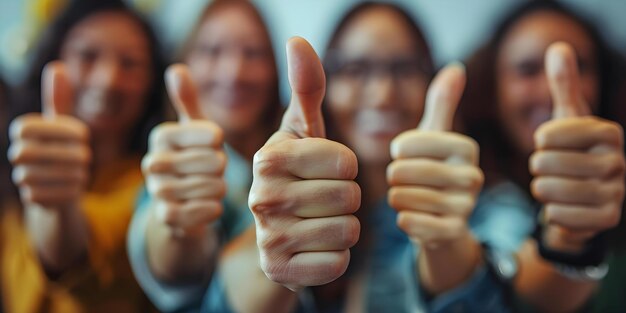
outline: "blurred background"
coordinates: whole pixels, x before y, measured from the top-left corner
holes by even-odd
[[[463,59],[489,37],[492,29],[502,15],[522,0],[389,0],[401,4],[414,14],[423,27],[431,43],[437,65],[441,65],[452,60]],[[297,35],[307,38],[318,51],[324,51],[327,39],[341,14],[359,0],[254,0],[262,12],[272,33],[281,73],[285,74],[284,44],[289,37]],[[11,85],[19,83],[22,78],[32,50],[41,31],[68,0],[0,0],[0,74]],[[160,36],[164,49],[170,57],[174,55],[177,47],[185,38],[189,29],[195,22],[197,15],[210,0],[126,0],[150,17]],[[614,47],[626,55],[626,0],[565,0],[572,8],[596,22],[606,39]],[[281,75],[283,99],[287,99],[289,93],[285,75]]]

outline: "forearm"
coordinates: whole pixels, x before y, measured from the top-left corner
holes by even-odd
[[[157,220],[153,214],[154,210],[150,210],[148,226],[146,230],[146,251],[151,271],[152,271],[156,278],[164,282],[173,284],[182,283],[190,283],[201,282],[207,279],[213,271],[217,256],[217,252],[219,247],[218,236],[215,228],[207,225],[204,232],[200,233],[185,235],[176,234],[171,227]]]
[[[292,312],[297,304],[297,294],[277,283],[270,281],[259,266],[259,255],[256,243],[255,229],[253,225],[245,232],[226,246],[220,260],[220,265],[229,302],[236,312],[245,313],[250,312],[261,313],[266,312],[271,313]]]
[[[518,255],[520,268],[519,272],[514,284],[516,291],[521,297],[541,311],[548,312],[571,312],[576,310],[586,303],[594,291],[597,284],[593,282],[574,281],[563,276],[549,263],[542,259],[538,253],[535,242],[529,240],[522,247]]]
[[[468,280],[482,261],[480,244],[468,230],[467,234],[458,240],[436,248],[421,247],[418,258],[417,267],[421,284],[430,294],[437,295],[455,288]]]
[[[80,211],[78,205],[60,209],[43,208],[36,205],[26,206],[25,215],[27,228],[41,262],[46,272],[56,275],[60,274],[85,260],[88,251],[89,233],[89,229],[86,219]]]

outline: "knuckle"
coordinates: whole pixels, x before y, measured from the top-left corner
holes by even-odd
[[[412,223],[411,224],[410,214],[406,212],[399,212],[397,216],[396,222],[397,226],[405,232],[407,233],[411,233]]]
[[[261,215],[266,215],[271,214],[279,210],[284,201],[283,197],[280,192],[278,192],[269,184],[254,182],[249,194],[249,198],[248,203],[251,211],[256,214]]]
[[[167,136],[176,129],[177,125],[173,122],[164,122],[154,127],[152,131],[150,132],[148,140],[149,142],[149,148],[152,149],[160,143],[167,140]]]
[[[463,180],[463,187],[468,189],[471,190],[477,190],[481,189],[484,181],[484,175],[481,169],[477,167],[473,166],[472,166],[468,168],[467,169],[465,177],[465,180]]]
[[[265,274],[270,280],[280,284],[289,283],[288,278],[288,263],[284,261],[278,260],[261,253],[260,262],[261,268]]]
[[[358,173],[358,162],[355,153],[344,145],[340,145],[337,151],[337,168],[339,172],[340,177],[347,179],[355,179]]]
[[[8,160],[13,164],[17,164],[18,163],[24,158],[27,153],[27,149],[25,144],[22,142],[18,140],[19,141],[14,141],[9,147],[7,153]]]
[[[172,170],[174,166],[174,162],[168,156],[166,153],[148,153],[142,161],[142,169],[145,174],[158,173],[162,173],[167,172]]]
[[[529,159],[529,170],[532,175],[539,175],[543,170],[543,165],[545,161],[545,157],[544,153],[540,151],[533,152]]]
[[[160,179],[156,179],[151,181],[148,185],[149,190],[155,197],[165,199],[170,199],[174,197],[176,193],[176,189],[174,185],[170,182]]]
[[[259,248],[263,250],[269,254],[273,254],[283,250],[292,243],[293,239],[289,236],[284,231],[280,231],[273,229],[265,229],[259,236],[257,241]]]
[[[255,153],[254,158],[253,165],[253,169],[254,173],[260,176],[269,176],[273,175],[281,170],[284,163],[285,158],[284,153],[271,146],[269,147],[264,147]]]
[[[606,138],[610,143],[616,146],[623,146],[623,130],[621,126],[617,123],[609,121],[604,121],[598,124],[597,129],[598,133],[602,138]]]
[[[399,188],[395,187],[391,187],[388,191],[387,200],[389,205],[393,208],[397,210],[398,210],[399,204],[400,206],[401,191]]]
[[[540,202],[541,202],[545,203],[547,200],[547,196],[544,187],[544,179],[541,177],[537,177],[533,179],[532,180],[530,185],[531,187],[531,192],[534,197]]]
[[[609,177],[614,175],[618,175],[622,176],[626,170],[626,162],[623,154],[619,153],[612,153],[605,158],[607,158],[606,162],[602,162],[602,166],[601,175],[604,177]]]
[[[361,226],[359,220],[355,216],[349,215],[346,220],[344,224],[343,244],[347,247],[352,247],[358,242],[360,235]]]
[[[335,261],[337,262],[331,262],[327,264],[327,270],[328,272],[330,277],[334,279],[339,277],[344,274],[347,269],[349,263],[350,255],[350,254],[349,250],[345,250],[340,252],[341,253],[340,258]]]
[[[386,173],[387,179],[387,181],[390,186],[394,186],[399,184],[400,176],[399,178],[401,171],[403,162],[401,161],[395,160],[397,161],[392,161],[387,167]]]
[[[469,216],[473,210],[476,204],[476,200],[473,194],[463,194],[457,198],[457,200],[456,204],[458,208],[459,213],[463,216]]]
[[[164,203],[163,205],[163,209],[162,222],[170,226],[176,226],[178,222],[180,214],[181,214],[181,210],[180,206],[177,205],[172,203]]]
[[[223,178],[222,180],[221,178],[217,180],[215,188],[216,196],[216,197],[221,199],[221,198],[225,197],[225,196],[227,192],[227,185]]]
[[[350,181],[349,184],[344,185],[344,187],[335,190],[336,195],[332,198],[338,199],[337,203],[342,207],[342,211],[350,214],[354,213],[359,209],[361,200],[361,191],[359,186],[356,182]]]

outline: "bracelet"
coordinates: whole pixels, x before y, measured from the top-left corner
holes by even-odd
[[[535,238],[539,255],[544,259],[549,262],[570,268],[575,268],[579,270],[584,270],[589,267],[596,268],[600,267],[604,262],[608,251],[608,247],[605,233],[600,233],[588,241],[582,251],[578,253],[568,253],[552,249],[546,246],[543,240],[543,228],[541,224],[538,224],[533,237]]]

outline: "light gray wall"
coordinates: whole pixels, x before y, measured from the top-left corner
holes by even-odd
[[[472,52],[490,33],[499,16],[515,5],[527,0],[394,0],[410,10],[419,20],[431,42],[436,61],[440,65],[455,59],[462,59]],[[320,53],[325,47],[327,38],[342,14],[359,0],[253,0],[259,6],[271,30],[282,73],[285,73],[284,64],[284,44],[289,37],[297,35],[307,38]],[[186,32],[195,21],[197,15],[209,0],[127,0],[132,3],[144,1],[161,3],[159,9],[152,16],[159,33],[167,47],[173,47],[184,39]],[[14,54],[20,50],[20,35],[18,31],[23,23],[25,7],[31,0],[0,0],[0,66],[13,81],[18,79],[26,61],[15,58]],[[617,48],[626,53],[626,0],[565,0],[581,13],[590,16],[598,25],[608,40]],[[287,96],[289,92],[287,86],[283,83],[283,95]]]

